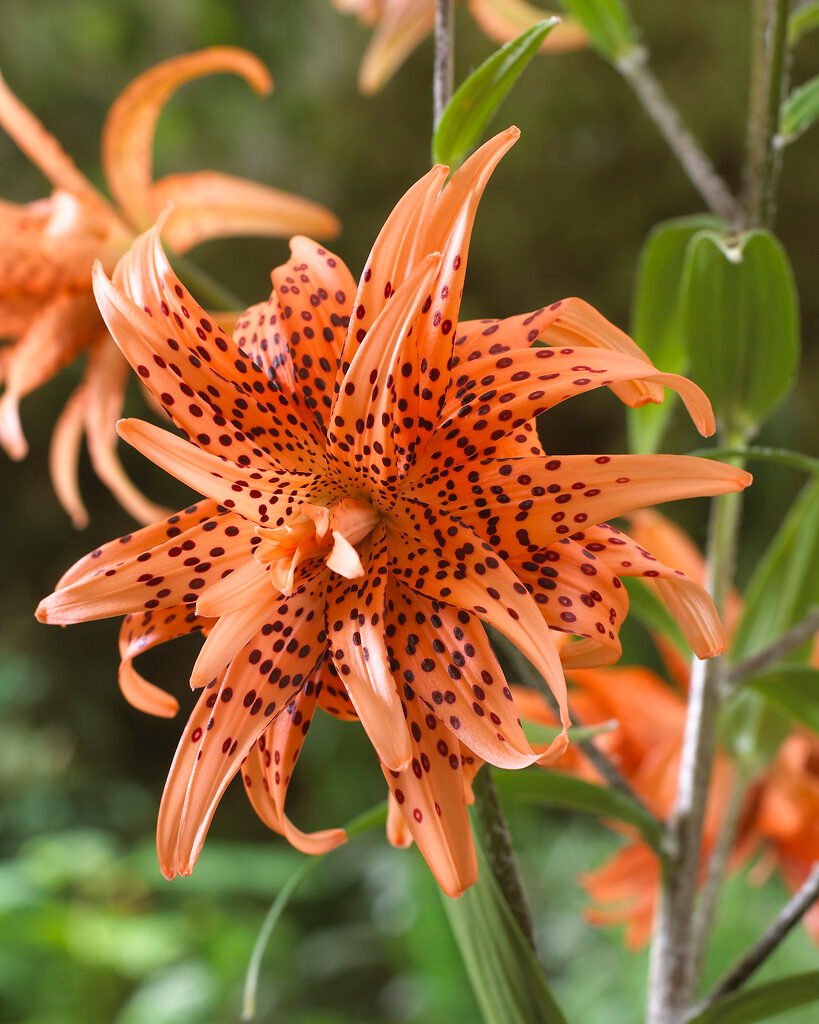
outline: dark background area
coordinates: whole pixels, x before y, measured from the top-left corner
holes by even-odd
[[[32,454],[19,465],[0,459],[5,535],[0,552],[0,855],[0,1019],[18,1024],[218,1024],[237,1020],[243,973],[266,906],[302,858],[257,821],[237,782],[223,800],[193,878],[165,883],[151,848],[156,809],[182,722],[148,719],[126,705],[116,688],[116,622],[102,622],[65,630],[37,625],[32,611],[68,566],[97,543],[131,530],[132,523],[83,463],[82,486],[92,519],[86,531],[75,533],[51,492],[46,469],[50,430],[81,369],[76,365],[21,405]],[[135,75],[163,58],[215,43],[247,47],[269,64],[277,86],[272,97],[260,100],[239,80],[222,75],[187,86],[172,100],[158,127],[156,172],[213,168],[249,177],[322,201],[341,217],[344,233],[331,244],[357,275],[385,215],[429,163],[431,43],[424,44],[377,97],[361,98],[354,82],[368,32],[321,0],[190,0],[172,5],[143,0],[4,0],[0,68],[12,89],[40,116],[90,177],[100,184],[99,133],[109,104]],[[702,209],[696,195],[620,77],[592,52],[536,58],[493,123],[496,129],[515,122],[524,134],[493,177],[478,215],[462,309],[465,316],[510,316],[577,293],[625,328],[639,247],[656,221]],[[392,851],[380,832],[355,840],[321,865],[287,911],[271,942],[260,991],[260,1019],[288,1024],[438,1024],[478,1018],[431,876],[415,851]],[[595,931],[580,917],[585,898],[573,880],[617,847],[620,839],[592,822],[512,806],[510,813],[547,963],[569,1017],[586,1024],[639,1018],[646,957],[624,953],[618,931]],[[634,0],[632,8],[665,86],[731,185],[739,184],[748,73],[749,3],[691,0],[683,5]],[[818,129],[787,150],[777,229],[794,265],[802,303],[804,362],[800,386],[757,440],[817,454],[817,167]],[[291,790],[289,813],[304,828],[336,825],[384,798],[383,779],[361,729],[317,718]],[[560,407],[544,424],[546,444],[554,452],[620,451],[625,449],[624,408],[606,391]],[[284,240],[233,240],[203,245],[191,257],[250,304],[267,296],[270,270],[288,256]],[[748,504],[739,575],[747,576],[802,481],[795,471],[761,465]],[[776,881],[750,892],[742,879],[729,886],[711,975],[748,944],[785,897]],[[142,660],[143,672],[191,706],[187,682],[196,643],[180,641]],[[20,202],[45,196],[48,186],[5,136],[0,136],[0,196]],[[182,506],[186,493],[131,451],[124,451],[125,466],[154,499]],[[493,51],[463,9],[457,19],[457,80]],[[816,967],[816,951],[799,932],[770,964],[769,971]],[[664,447],[683,453],[701,445],[692,426],[677,415]],[[819,36],[801,44],[792,73],[797,83],[817,72]],[[691,501],[671,513],[702,541],[706,503]],[[628,625],[626,660],[652,656],[639,626]],[[135,388],[128,413],[145,414]]]

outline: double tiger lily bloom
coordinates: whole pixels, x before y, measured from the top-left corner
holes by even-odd
[[[585,726],[596,726],[616,720],[617,726],[594,740],[658,820],[667,820],[674,805],[685,724],[689,666],[665,637],[654,635],[674,687],[649,669],[629,666],[570,672],[571,706]],[[753,782],[741,806],[728,863],[735,871],[760,849],[762,857],[749,876],[751,881],[778,869],[789,888],[798,889],[819,857],[819,741],[803,732],[794,732],[785,739],[772,765]],[[624,925],[626,947],[640,950],[650,939],[660,880],[660,863],[651,848],[625,828],[630,840],[601,866],[582,875],[580,881],[593,903],[585,917],[598,926]],[[630,517],[633,538],[661,558],[684,568],[693,580],[705,579],[706,563],[694,543],[680,528],[654,511],[644,510]],[[705,883],[710,859],[729,811],[737,772],[726,754],[717,750],[703,829],[699,882]],[[523,721],[553,726],[556,717],[542,696],[518,687],[511,688]],[[572,749],[561,761],[558,769],[599,784],[604,782],[581,751]],[[727,600],[726,624],[730,636],[742,610],[739,596],[733,592]],[[815,910],[804,919],[810,935],[819,942],[819,912]]]
[[[170,202],[174,209],[164,228],[166,241],[177,255],[208,239],[236,235],[288,236],[300,229],[326,238],[338,232],[338,220],[316,203],[253,182],[211,171],[152,178],[153,135],[161,110],[176,88],[187,81],[218,72],[232,72],[244,78],[261,95],[273,88],[269,72],[255,56],[238,49],[220,46],[165,61],[137,78],[114,103],[103,128],[101,161],[113,204],[88,180],[38,119],[14,96],[0,76],[0,125],[55,187],[49,198],[23,205],[0,201],[0,338],[12,342],[0,346],[0,383],[6,387],[0,401],[0,443],[12,458],[22,459],[28,451],[19,416],[19,402],[84,353],[88,356],[82,381],[68,402],[53,432],[50,460],[51,476],[57,496],[78,527],[88,521],[78,486],[78,461],[84,433],[95,471],[120,502],[139,522],[151,522],[165,511],[148,501],[128,479],[117,457],[115,424],[122,410],[129,369],[106,329],[93,298],[91,272],[96,259],[110,272],[139,232],[150,226]]]
[[[128,360],[185,437],[135,420],[120,422],[120,436],[203,497],[182,512],[96,550],[70,569],[37,611],[41,621],[63,624],[123,614],[120,683],[130,702],[154,714],[173,714],[177,703],[137,675],[131,663],[137,652],[196,629],[207,634],[190,681],[203,692],[185,728],[160,806],[158,830],[159,863],[167,877],[192,871],[219,798],[238,772],[261,819],[305,852],[324,852],[345,839],[338,828],[305,836],[284,815],[285,794],[315,709],[363,724],[380,762],[391,797],[390,837],[401,844],[413,836],[444,891],[455,896],[474,882],[477,869],[465,797],[471,765],[482,760],[507,769],[552,762],[565,751],[568,720],[563,664],[594,664],[616,660],[628,600],[618,574],[645,573],[656,584],[703,657],[724,646],[723,629],[703,588],[598,522],[652,502],[732,491],[748,486],[749,474],[710,460],[672,456],[546,455],[537,437],[534,418],[573,396],[607,385],[632,405],[662,398],[662,385],[678,390],[702,432],[713,431],[711,408],[701,391],[685,378],[659,372],[630,340],[582,301],[571,299],[504,320],[458,321],[471,230],[481,194],[497,162],[520,135],[513,127],[484,144],[445,185],[448,169],[436,165],[400,199],[374,244],[358,286],[340,258],[303,236],[291,239],[292,259],[272,272],[273,294],[240,317],[233,338],[221,331],[177,281],[160,246],[158,227],[139,238],[109,281],[97,266],[94,285],[104,320]],[[531,748],[482,622],[489,622],[517,646],[547,680],[561,709],[562,732],[542,754]],[[560,655],[551,630],[575,634]]]
[[[361,92],[367,94],[378,92],[421,42],[434,31],[435,0],[331,0],[343,12],[356,14],[362,23],[374,26],[373,35],[360,65],[358,83]],[[543,11],[524,0],[467,0],[470,13],[485,34],[495,42],[506,43],[540,21],[552,16],[552,12]],[[557,52],[577,49],[588,45],[588,36],[576,18],[564,16],[542,43],[541,52]]]

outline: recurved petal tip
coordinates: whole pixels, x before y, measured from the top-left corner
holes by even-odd
[[[10,458],[16,461],[24,459],[28,453],[28,445],[23,432],[19,414],[19,408],[17,395],[7,390],[0,401],[0,443]]]

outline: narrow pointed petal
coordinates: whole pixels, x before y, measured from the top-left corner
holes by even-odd
[[[397,848],[409,848],[413,842],[413,838],[400,807],[391,791],[388,797],[388,804],[386,828],[387,839],[391,845]]]
[[[191,528],[184,533],[130,557],[124,552],[119,562],[100,565],[96,572],[60,588],[42,602],[37,611],[39,620],[59,624],[66,624],[195,602],[200,592],[224,573],[235,569],[247,560],[252,550],[252,529],[240,530],[231,518],[221,517]],[[214,529],[203,529],[215,522]]]
[[[425,245],[427,252],[441,252],[440,270],[429,298],[422,311],[416,334],[416,342],[420,364],[420,398],[418,419],[419,443],[423,442],[439,420],[450,378],[449,368],[464,285],[471,234],[478,207],[485,188],[498,163],[520,137],[520,130],[511,126],[485,143],[462,165],[442,191],[436,203],[434,214],[429,223]]]
[[[408,829],[443,891],[452,898],[458,896],[477,879],[477,866],[465,795],[460,756],[457,752],[457,743],[440,745],[443,728],[417,697],[407,696],[403,702],[407,715],[407,725],[412,745],[410,766],[399,773],[381,765],[393,799],[402,813]]]
[[[685,634],[698,658],[711,657],[724,651],[727,645],[725,630],[712,600],[702,583],[688,576],[680,569],[668,566],[626,534],[607,524],[602,524],[584,532],[582,543],[598,553],[599,560],[606,562],[617,575],[639,577],[654,586]],[[669,553],[673,558],[673,548]]]
[[[256,604],[266,596],[271,588],[269,577],[262,565],[254,557],[248,559],[231,574],[214,583],[197,599],[197,613],[206,617],[216,617],[222,615],[232,615],[247,610],[249,606]]]
[[[376,27],[359,69],[358,83],[360,91],[365,95],[378,92],[425,37],[432,32],[434,21],[434,4],[426,0],[398,0],[386,6]]]
[[[156,215],[170,204],[174,207],[162,232],[172,250],[181,254],[206,240],[237,236],[288,237],[299,232],[322,238],[333,238],[340,232],[340,223],[333,213],[319,204],[284,191],[244,179],[212,171],[170,175],[151,185],[151,205]]]
[[[309,477],[298,477],[298,487],[290,474],[273,471],[262,473],[251,467],[244,467],[210,454],[165,430],[139,420],[121,420],[117,427],[120,436],[153,462],[199,493],[219,501],[223,506],[263,525],[272,524],[270,514],[280,515],[288,508],[294,508],[312,497],[318,482],[311,483]]]
[[[166,877],[190,873],[202,847],[215,809],[223,792],[258,739],[276,715],[281,713],[308,680],[327,647],[324,626],[324,582],[323,578],[279,604],[275,612],[236,657],[220,682],[206,687],[183,733],[161,802],[157,831],[160,865]]]
[[[439,751],[448,745],[456,750],[459,740],[486,761],[503,768],[520,768],[534,763],[540,757],[530,746],[524,734],[502,669],[476,616],[420,597],[393,578],[390,582],[387,621],[388,647],[397,677],[410,686],[451,735],[438,741]]]
[[[367,260],[358,287],[353,306],[353,312],[343,350],[340,376],[346,373],[361,343],[393,294],[406,280],[415,267],[431,250],[425,248],[426,235],[437,197],[447,177],[448,167],[436,165],[404,194],[391,212],[378,235]]]
[[[564,732],[553,743],[547,753],[548,758],[558,758],[566,748],[565,730],[569,727],[566,686],[560,661],[549,630],[528,590],[492,548],[467,526],[458,520],[420,504],[406,501],[400,503],[400,518],[390,530],[390,552],[393,572],[409,587],[427,598],[441,601],[466,611],[491,624],[513,642],[541,673],[553,692],[560,708]]]
[[[697,386],[685,378],[672,374],[660,374],[650,363],[612,350],[553,348],[542,347],[498,357],[482,358],[461,366],[455,375],[440,422],[424,453],[424,461],[441,458],[441,454],[463,453],[470,457],[493,454],[496,442],[518,427],[575,395],[620,382],[641,380],[664,385],[680,393],[698,430],[707,436],[714,431],[713,413],[707,398]]]
[[[118,438],[115,424],[121,417],[130,370],[128,364],[107,334],[91,351],[84,377],[85,395],[85,429],[91,462],[98,477],[106,485],[122,507],[140,523],[149,524],[170,515],[171,511],[149,500],[134,484],[127,475],[116,452]]]
[[[297,849],[308,855],[324,854],[347,840],[344,829],[337,828],[305,833],[295,827],[284,812],[287,791],[294,768],[317,706],[321,685],[310,679],[293,700],[258,739],[242,769],[246,792],[256,813],[269,828],[282,835]]]
[[[744,489],[751,483],[751,475],[728,464],[689,456],[649,455],[579,456],[486,460],[456,464],[412,491],[417,497],[473,524],[502,553],[513,556],[581,532],[593,525],[649,505],[689,497],[715,495]]]
[[[51,482],[59,502],[70,517],[75,528],[82,529],[88,524],[88,515],[80,493],[78,476],[80,451],[85,427],[84,423],[86,398],[84,384],[75,389],[59,416],[52,432],[49,450],[49,469]]]
[[[233,524],[243,525],[244,521],[212,501],[205,500],[165,519],[102,545],[82,558],[63,574],[57,584],[57,590],[84,580],[88,580],[109,569],[119,566],[127,559],[144,553],[172,538],[180,537],[189,530],[206,523],[205,532],[218,528],[208,523],[229,514]]]
[[[171,269],[160,243],[161,222],[138,238],[115,272],[116,285],[108,280],[99,265],[94,268],[94,290],[101,314],[122,352],[174,422],[201,447],[217,455],[232,455],[273,465],[281,465],[295,471],[324,466],[319,441],[300,420],[295,398],[289,399],[253,360],[216,326],[185,289]],[[241,429],[247,420],[265,424],[250,435]]]
[[[119,639],[119,651],[121,660],[119,670],[119,685],[125,699],[138,710],[161,717],[173,717],[178,709],[178,702],[172,696],[146,680],[133,667],[133,660],[141,653],[161,644],[201,629],[205,622],[195,614],[192,605],[180,605],[160,610],[151,610],[126,616],[121,627]]]
[[[529,348],[535,343],[552,347],[591,347],[616,351],[650,363],[648,357],[625,333],[607,320],[589,304],[578,298],[569,298],[555,302],[532,313],[500,320],[487,320],[463,322],[458,325],[453,367],[473,360]],[[611,390],[628,405],[634,406],[663,401],[663,388],[656,384],[637,381],[611,385]]]
[[[337,673],[328,650],[328,655],[317,674],[323,683],[319,696],[319,706],[328,714],[342,721],[358,722],[359,718],[353,706],[348,693]]]
[[[57,294],[40,310],[14,348],[5,367],[5,391],[0,401],[0,442],[12,458],[19,459],[25,457],[28,447],[21,428],[19,416],[19,401],[53,377],[98,335],[100,324],[91,295],[63,292]]]
[[[104,205],[105,200],[76,166],[57,140],[11,91],[0,74],[0,125],[32,162],[36,165],[54,186],[85,195]]]
[[[333,406],[328,434],[328,455],[364,480],[380,488],[383,499],[389,500],[388,484],[397,480],[393,437],[394,419],[392,415],[401,381],[408,385],[405,399],[413,402],[412,386],[416,377],[413,362],[403,360],[404,347],[414,350],[414,341],[409,335],[438,270],[439,256],[436,252],[421,260],[390,300],[368,332],[366,343],[361,346],[344,376]]]
[[[253,638],[281,601],[281,595],[275,593],[268,584],[266,594],[260,596],[256,603],[239,611],[221,614],[207,636],[193,667],[190,679],[191,688],[196,689],[206,685],[221,675],[238,652]]]
[[[627,593],[613,568],[575,540],[565,539],[547,548],[537,549],[509,558],[508,563],[533,596],[545,620],[551,628],[589,639],[611,651],[602,657],[614,662],[621,653],[619,631],[626,617],[629,603]],[[577,645],[566,645],[561,650],[561,659],[564,664],[578,659]]]
[[[155,218],[157,211],[153,206],[151,188],[154,134],[159,115],[170,97],[182,83],[215,73],[228,72],[241,76],[261,96],[272,90],[272,78],[263,63],[249,52],[233,47],[212,47],[164,61],[137,77],[120,95],[111,108],[104,126],[102,140],[102,160],[106,181],[113,197],[138,229],[146,228]]]
[[[276,314],[277,330],[283,333],[289,351],[290,365],[305,401],[324,432],[329,421],[338,369],[356,289],[355,281],[341,258],[301,235],[290,240],[291,259],[271,273],[274,293],[270,300],[278,299]]]
[[[374,534],[364,576],[360,584],[337,578],[328,592],[327,627],[333,663],[337,674],[346,688],[355,709],[382,763],[399,772],[408,765],[412,756],[410,738],[404,718],[396,680],[393,675],[385,642],[385,618],[388,554],[384,528],[380,527]]]

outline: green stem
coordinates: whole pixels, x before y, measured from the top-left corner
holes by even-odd
[[[726,183],[717,172],[710,159],[687,127],[648,63],[647,51],[638,47],[616,62],[617,69],[628,83],[643,107],[676,157],[691,182],[714,213],[731,223],[738,222],[741,213],[740,207]]]
[[[649,1024],[674,1024],[690,1004],[694,993],[697,952],[694,947],[695,937],[694,920],[704,820],[715,752],[723,658],[713,658],[706,661],[694,660],[690,679],[688,705],[675,804],[668,826],[668,859],[662,882],[651,952],[648,1015]],[[707,553],[710,592],[718,611],[722,613],[731,586],[742,504],[742,493],[730,493],[713,499]]]
[[[473,784],[476,816],[480,827],[488,860],[494,876],[523,935],[536,958],[538,954],[532,918],[518,869],[507,824],[498,797],[489,765],[485,765],[478,773]]]
[[[752,65],[745,164],[744,217],[746,227],[772,226],[775,214],[775,195],[781,163],[781,149],[776,143],[781,104],[787,88],[788,70],[787,30],[789,7],[788,0],[753,0]]]
[[[454,0],[435,0],[434,45],[433,90],[433,134],[437,128],[444,111],[452,96],[454,80]]]

